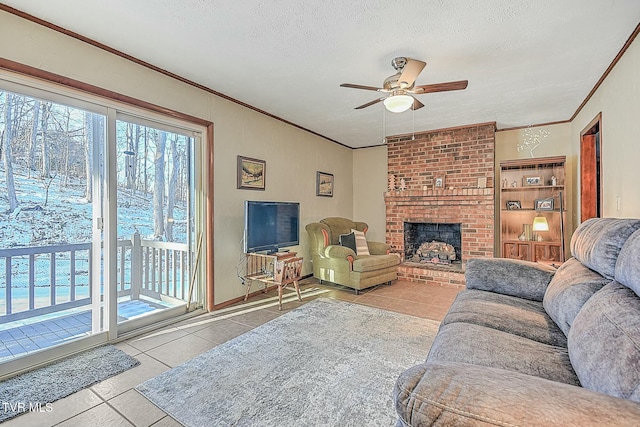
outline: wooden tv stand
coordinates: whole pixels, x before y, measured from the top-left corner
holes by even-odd
[[[247,258],[247,270],[246,274],[243,278],[247,287],[244,301],[248,299],[252,283],[256,281],[263,283],[264,287],[263,291],[266,292],[269,286],[277,286],[278,290],[279,304],[279,310],[282,310],[282,293],[284,288],[291,283],[294,285],[299,301],[301,300],[298,281],[301,279],[303,257],[297,257],[295,252],[281,252],[273,254],[265,254],[249,253],[245,254]]]

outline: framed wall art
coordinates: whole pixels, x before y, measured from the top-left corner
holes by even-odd
[[[266,186],[266,161],[241,156],[237,155],[237,188],[240,189],[261,190],[265,190]]]
[[[317,171],[316,188],[316,195],[318,196],[329,197],[333,197],[334,181],[334,175],[329,173]]]

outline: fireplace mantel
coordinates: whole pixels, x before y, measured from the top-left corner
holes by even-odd
[[[437,199],[447,200],[451,201],[456,200],[490,197],[492,200],[494,196],[494,188],[450,188],[452,189],[426,190],[408,190],[388,192],[384,193],[385,202],[413,202],[422,200]]]

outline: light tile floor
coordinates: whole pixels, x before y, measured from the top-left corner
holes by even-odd
[[[301,281],[301,289],[312,294],[314,289],[323,290],[321,294],[285,303],[282,312],[278,311],[276,291],[252,297],[248,302],[217,312],[205,314],[120,343],[116,346],[139,360],[141,365],[53,403],[51,412],[28,413],[2,423],[2,427],[26,426],[140,426],[168,427],[180,425],[135,390],[135,386],[208,350],[283,314],[317,297],[325,297],[357,303],[435,320],[441,320],[461,288],[444,287],[420,283],[396,281],[391,286],[381,285],[355,295],[353,291],[336,285],[320,285],[314,278]],[[246,310],[249,306],[253,311]]]

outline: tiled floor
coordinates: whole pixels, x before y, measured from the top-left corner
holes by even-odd
[[[163,427],[180,425],[136,391],[135,386],[189,359],[272,319],[317,297],[326,297],[358,303],[435,320],[441,320],[458,292],[458,288],[407,282],[394,282],[391,286],[381,285],[356,295],[351,290],[333,285],[319,285],[315,279],[308,279],[302,282],[301,288],[308,297],[304,297],[302,303],[295,300],[285,303],[282,312],[278,312],[277,295],[274,291],[260,295],[237,307],[202,315],[118,344],[119,348],[138,359],[142,363],[136,367],[58,401],[53,403],[51,412],[35,412],[25,414],[3,423],[2,427],[25,426],[146,426]]]

